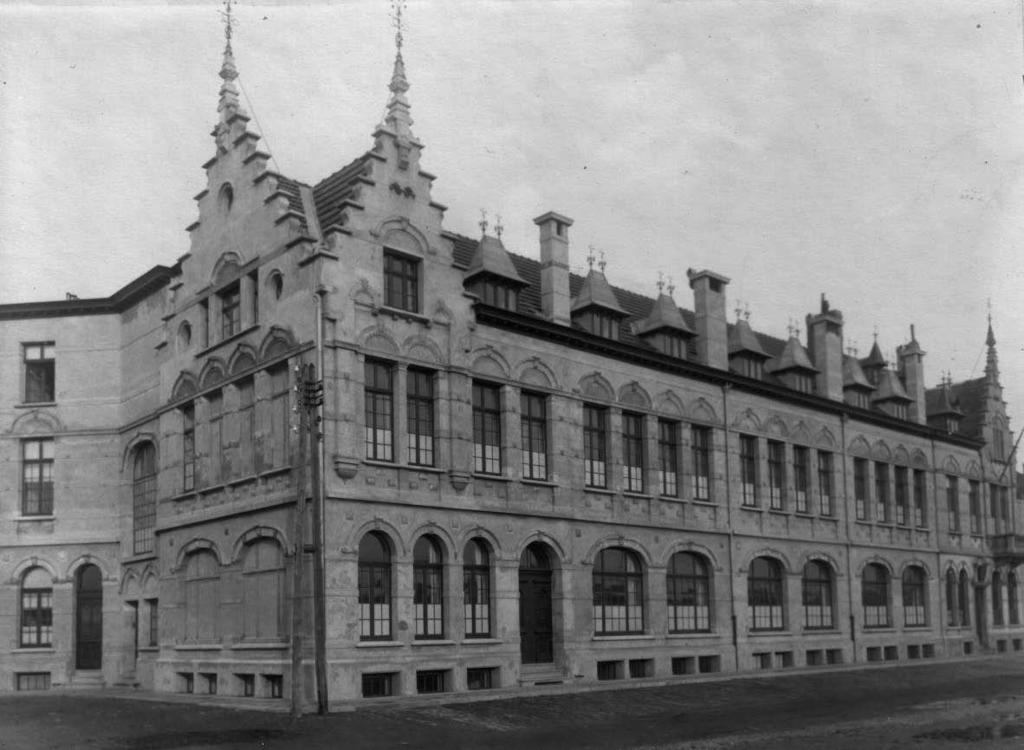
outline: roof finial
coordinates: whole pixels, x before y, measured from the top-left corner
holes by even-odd
[[[750,318],[751,312],[750,313],[749,303],[745,303],[744,318],[748,323]]]
[[[482,236],[485,236],[487,229],[489,225],[487,219],[487,214],[486,209],[480,208],[481,217],[481,221],[477,224],[481,227]]]
[[[743,311],[742,304],[741,300],[737,300],[737,306],[733,309],[736,315],[736,319],[737,323],[741,320]]]
[[[873,329],[873,337],[874,343],[877,343],[879,332],[878,327],[876,324]]]
[[[604,274],[607,263],[603,249],[600,253],[600,259],[598,263],[599,269],[602,274]]]
[[[226,123],[238,113],[244,113],[239,100],[239,91],[235,82],[238,77],[237,69],[235,64],[231,42],[233,34],[233,29],[237,24],[237,20],[233,15],[233,0],[223,0],[224,10],[219,12],[224,24],[225,45],[221,70],[219,74],[223,82],[220,88],[218,110],[220,114],[220,122],[215,131],[221,151],[227,151],[229,138],[228,133],[229,129]]]
[[[589,251],[586,261],[587,259],[588,266],[590,270],[593,270],[594,265],[595,261],[595,250],[592,244],[588,246]]]
[[[500,214],[496,214],[496,223],[494,228],[497,237],[500,241],[504,230],[502,223],[502,218]]]
[[[660,270],[658,273],[658,280],[656,283],[657,288],[660,296],[664,291],[665,282],[664,281],[663,273]]]
[[[674,296],[675,286],[671,275],[668,279],[667,289],[669,298],[673,298]]]
[[[787,324],[787,333],[791,339],[795,334],[795,326],[792,318],[789,318]]]
[[[395,39],[396,52],[392,77],[389,88],[393,95],[388,104],[385,120],[386,124],[390,126],[401,139],[411,137],[411,130],[412,120],[409,114],[410,105],[404,94],[409,90],[409,84],[406,77],[402,52],[404,41],[404,30],[403,13],[405,9],[405,0],[391,0],[391,12],[392,22],[396,30]]]

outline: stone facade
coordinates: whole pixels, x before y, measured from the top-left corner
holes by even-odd
[[[1009,431],[992,332],[985,378],[924,388],[923,352],[912,333],[891,367],[876,349],[862,361],[842,350],[843,315],[826,304],[808,318],[808,339],[777,339],[725,318],[727,277],[690,269],[694,311],[681,310],[663,289],[656,300],[610,286],[601,265],[583,278],[569,273],[571,218],[552,212],[538,217],[540,262],[505,251],[499,230],[478,240],[447,232],[411,127],[404,63],[397,57],[388,110],[368,152],[312,187],[272,172],[236,96],[234,60],[227,47],[215,144],[188,252],[171,267],[157,267],[108,299],[0,305],[0,648],[0,690],[67,684],[138,684],[146,689],[282,697],[292,688],[292,613],[298,608],[302,701],[314,702],[312,537],[297,543],[296,507],[309,479],[294,410],[298,366],[316,364],[324,387],[321,430],[326,681],[331,700],[503,686],[970,655],[1023,648],[1017,566],[1024,548]],[[302,590],[294,591],[296,560],[302,558]],[[99,590],[85,571],[99,569]]]

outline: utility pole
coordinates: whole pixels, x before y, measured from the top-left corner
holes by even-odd
[[[298,437],[298,456],[295,464],[296,486],[296,496],[293,523],[293,574],[291,604],[291,713],[294,718],[302,715],[302,637],[304,600],[303,579],[305,544],[305,522],[307,497],[306,486],[306,469],[307,461],[306,450],[308,430],[307,421],[308,413],[301,402],[304,396],[301,383],[302,375],[300,367],[296,364],[295,371],[297,376],[295,390],[300,402],[294,407],[299,416]]]
[[[314,614],[314,655],[318,713],[324,715],[328,713],[328,694],[326,664],[326,637],[323,516],[320,470],[320,417],[317,409],[323,402],[323,382],[317,379],[316,366],[311,363],[305,366],[305,376],[302,384],[305,419],[311,466],[313,509],[312,513]]]

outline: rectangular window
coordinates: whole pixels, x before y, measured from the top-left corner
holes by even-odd
[[[926,472],[922,470],[914,470],[913,474],[914,492],[914,506],[913,504],[914,525],[919,528],[927,527],[926,498]]]
[[[365,698],[380,697],[388,697],[393,695],[395,679],[394,673],[367,673],[362,675],[362,695]]]
[[[222,392],[218,390],[207,395],[208,422],[207,443],[207,486],[219,483],[222,477],[222,448],[224,444],[223,437],[223,403]]]
[[[603,488],[607,487],[606,464],[607,418],[607,410],[601,407],[584,404],[584,457],[585,483],[586,487]]]
[[[623,478],[623,491],[640,493],[644,491],[643,471],[644,467],[644,417],[638,414],[628,413],[622,413]]]
[[[970,531],[971,534],[977,535],[981,533],[982,523],[981,492],[980,482],[976,481],[970,481],[969,490]]]
[[[288,465],[291,459],[289,454],[291,417],[290,402],[289,374],[287,363],[282,363],[267,372],[270,376],[271,398],[271,413],[269,438],[266,442],[267,457],[269,466],[276,467],[282,467]]]
[[[16,690],[21,691],[26,691],[49,690],[51,686],[51,674],[48,672],[34,672],[30,673],[20,672],[16,674]]]
[[[793,463],[795,498],[795,510],[799,513],[809,513],[808,495],[809,475],[809,452],[807,448],[800,446],[793,446]]]
[[[867,460],[860,458],[854,458],[854,482],[856,513],[856,520],[867,520],[867,515],[868,497],[867,493],[868,487],[868,464]]]
[[[25,382],[24,393],[24,403],[49,403],[55,401],[55,368],[54,345],[53,341],[44,343],[32,343],[23,345]]]
[[[739,435],[740,447],[741,501],[743,506],[757,507],[757,464],[758,460],[757,445],[757,438],[752,436]]]
[[[832,516],[834,512],[833,467],[833,456],[831,452],[823,451],[817,451],[819,513],[823,516]]]
[[[947,483],[947,503],[948,525],[950,533],[960,533],[961,527],[959,501],[959,490],[958,477],[947,475],[946,479]],[[972,494],[976,491],[972,485],[971,490]],[[972,481],[971,485],[976,484]]]
[[[367,460],[394,461],[393,448],[393,368],[389,363],[367,360],[365,364],[365,447]]]
[[[990,498],[990,515],[993,521],[993,530],[995,534],[1000,534],[1004,533],[1005,527],[1001,513],[1001,487],[995,484],[990,484],[989,488]]]
[[[896,519],[897,525],[906,525],[908,518],[909,490],[909,479],[908,468],[901,466],[894,467],[895,483]]]
[[[661,495],[671,497],[678,497],[678,440],[679,426],[677,422],[665,420],[658,420],[659,434],[659,491]]]
[[[194,405],[190,403],[181,407],[182,421],[182,433],[183,439],[182,446],[183,480],[182,488],[185,493],[195,489],[195,470],[196,466],[195,455],[195,418]]]
[[[693,466],[693,499],[705,501],[710,500],[711,459],[711,428],[699,426],[691,426],[691,450]]]
[[[491,689],[498,686],[498,667],[478,667],[476,668],[467,668],[466,673],[467,677],[466,682],[468,690],[482,690]]]
[[[415,313],[419,311],[419,261],[408,256],[385,250],[384,255],[384,306]]]
[[[427,670],[423,671],[417,671],[416,676],[417,693],[438,693],[447,691],[447,672],[443,670]]]
[[[237,282],[230,287],[219,293],[221,312],[221,340],[226,339],[241,331],[241,305],[240,286]]]
[[[473,430],[474,450],[474,472],[486,474],[501,474],[502,468],[500,386],[474,382],[472,388]]]
[[[23,476],[22,493],[22,516],[53,515],[53,485],[54,441],[50,439],[32,439],[22,441],[23,460],[22,465]]]
[[[521,416],[522,470],[523,478],[542,481],[547,479],[547,436],[546,397],[542,394],[522,392],[520,398]]]
[[[889,498],[889,465],[881,462],[875,462],[875,518],[876,522],[885,523],[891,523],[891,508]]]
[[[785,478],[785,447],[783,443],[776,441],[768,441],[768,453],[767,457],[768,465],[769,507],[773,510],[784,510]]]
[[[52,645],[52,589],[21,589],[21,627],[20,646],[25,648],[48,647]]]
[[[237,383],[238,398],[239,402],[238,409],[238,462],[241,477],[252,474],[255,469],[255,413],[254,382],[252,378],[248,378]]]
[[[435,461],[434,448],[434,372],[410,368],[407,373],[408,462],[413,465],[426,466],[433,466]]]
[[[148,609],[148,646],[153,647],[158,646],[159,638],[159,614],[158,599],[145,599]]]

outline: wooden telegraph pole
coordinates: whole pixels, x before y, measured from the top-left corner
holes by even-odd
[[[304,408],[307,412],[306,423],[308,433],[313,505],[312,521],[313,551],[314,641],[314,655],[318,713],[323,715],[328,713],[328,688],[326,666],[326,631],[324,551],[324,512],[320,472],[320,418],[317,410],[323,402],[323,383],[317,379],[315,365],[307,364],[304,385]]]
[[[300,367],[296,365],[297,382],[295,388],[299,403],[295,406],[299,416],[298,435],[298,454],[296,464],[296,496],[293,523],[293,573],[291,603],[291,713],[295,718],[302,715],[302,638],[304,601],[303,578],[305,543],[305,522],[307,498],[306,480],[308,425],[308,413],[303,404],[302,375]]]

